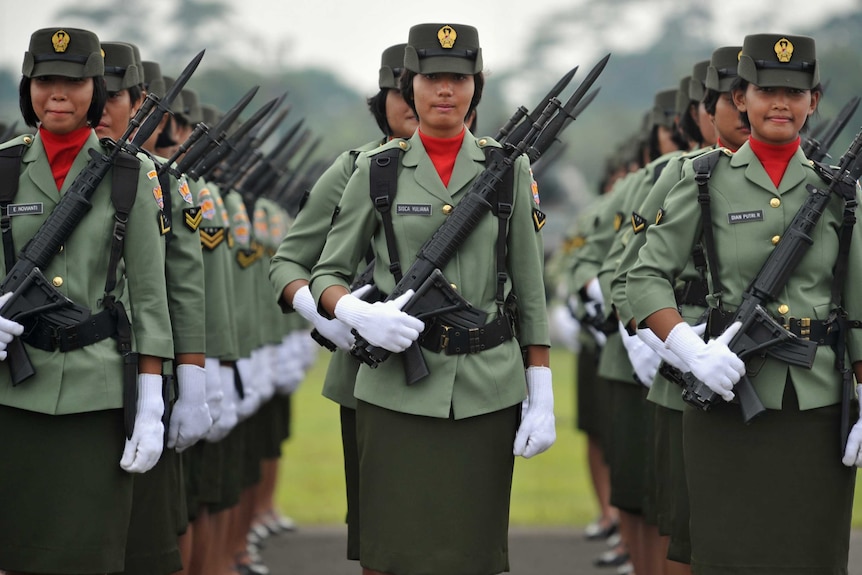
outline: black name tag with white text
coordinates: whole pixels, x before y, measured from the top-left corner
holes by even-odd
[[[431,204],[396,204],[396,213],[399,215],[409,215],[430,216],[432,213]]]
[[[728,216],[728,222],[731,224],[746,223],[758,221],[763,221],[763,211],[758,210],[756,211],[729,213]]]
[[[30,215],[36,215],[43,214],[43,203],[37,202],[38,203],[18,204],[10,204],[7,208],[7,213],[9,216]]]

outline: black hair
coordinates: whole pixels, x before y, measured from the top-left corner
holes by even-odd
[[[101,119],[103,110],[108,98],[107,90],[103,76],[94,76],[93,81],[94,87],[92,101],[87,113],[87,121],[90,126],[97,126]],[[23,75],[19,85],[19,107],[26,125],[34,128],[38,126],[39,120],[34,111],[31,98],[30,91],[31,78]]]
[[[652,161],[662,156],[659,144],[658,132],[660,126],[656,123],[650,130],[648,142],[648,147],[649,161]],[[680,131],[674,127],[666,127],[671,133],[672,142],[676,145],[678,150],[683,150],[687,149],[688,145]]]
[[[405,69],[400,78],[399,85],[402,96],[411,108],[418,119],[419,115],[416,109],[415,104],[413,90],[413,80],[417,73],[410,70]],[[473,75],[474,81],[474,94],[464,119],[466,120],[470,115],[472,111],[476,109],[481,99],[484,86],[484,74],[480,72]]]
[[[723,93],[713,89],[707,88],[704,95],[703,102],[706,111],[710,116],[715,116],[716,112],[717,104]]]
[[[392,136],[392,130],[387,121],[386,106],[386,102],[389,88],[383,88],[375,95],[366,99],[368,107],[378,126],[383,133],[387,136]]]
[[[684,111],[680,116],[679,127],[683,135],[692,141],[697,142],[698,146],[702,146],[704,139],[701,131],[695,119],[698,113],[699,102],[691,100]]]
[[[731,93],[738,91],[745,92],[751,82],[748,81],[739,76],[734,79],[730,89]],[[742,122],[746,128],[750,129],[751,127],[747,112],[738,111]],[[822,93],[823,89],[822,84],[818,83],[817,85],[810,89],[811,93]],[[807,129],[809,116],[803,125],[800,131],[803,132]],[[818,113],[815,109],[815,115]]]

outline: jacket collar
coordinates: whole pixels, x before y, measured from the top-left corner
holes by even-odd
[[[730,163],[732,167],[745,167],[745,178],[772,194],[776,194],[776,188],[768,175],[747,142],[732,156]],[[782,194],[793,188],[805,180],[806,170],[811,164],[799,147],[791,158],[786,170],[778,187],[777,193]]]
[[[458,153],[448,187],[444,186],[425,149],[417,130],[409,141],[409,146],[404,155],[402,162],[403,166],[415,168],[414,179],[418,185],[440,200],[448,203],[452,202],[454,196],[466,191],[474,178],[481,172],[483,167],[476,162],[484,163],[485,157],[483,150],[479,146],[476,139],[469,131],[465,132],[461,147]]]

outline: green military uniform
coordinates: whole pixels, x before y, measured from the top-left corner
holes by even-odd
[[[771,358],[754,358],[747,362],[748,375],[768,411],[746,427],[735,405],[721,404],[706,413],[686,407],[683,420],[686,469],[691,504],[692,564],[697,573],[719,573],[732,569],[740,573],[817,573],[846,571],[854,470],[841,466],[837,437],[841,378],[834,368],[835,353],[829,345],[819,345],[811,370],[789,365]],[[708,305],[732,311],[808,195],[805,185],[826,186],[799,149],[789,162],[780,182],[776,187],[747,142],[735,154],[712,152],[719,155],[708,184],[712,203],[712,226],[723,293],[720,302],[712,295]],[[672,282],[686,267],[691,249],[702,233],[692,163],[685,163],[682,180],[668,193],[661,223],[648,229],[638,263],[629,271],[626,290],[635,317],[642,321],[657,310],[676,306]],[[835,195],[811,235],[815,241],[775,300],[766,304],[767,311],[783,323],[791,318],[810,318],[814,322],[826,318],[832,306],[830,292],[842,218],[842,201]],[[758,86],[811,90],[819,82],[813,39],[766,34],[746,37],[739,63],[739,76]],[[843,304],[851,319],[859,317],[862,300],[856,286],[862,277],[859,233],[854,233],[850,247],[849,266]],[[858,362],[862,348],[857,333],[848,334],[849,360]],[[792,469],[795,479],[786,486],[774,480],[775,469]],[[805,527],[817,523],[815,532]]]
[[[0,498],[4,511],[0,516],[0,563],[5,569],[27,572],[79,573],[121,571],[132,499],[132,476],[119,468],[124,436],[122,423],[123,361],[114,339],[109,338],[69,351],[46,351],[24,343],[36,373],[20,386],[12,386],[7,362],[0,366],[0,407],[3,432],[9,435],[26,433],[29,442],[5,442],[0,459]],[[164,277],[164,249],[157,226],[156,188],[146,177],[154,164],[142,160],[136,177],[137,198],[130,213],[123,250],[125,284],[129,290],[131,328],[135,350],[144,355],[168,358],[173,353]],[[60,293],[95,313],[100,313],[105,292],[115,210],[111,200],[113,168],[94,191],[89,211],[42,272]],[[92,131],[75,157],[59,191],[40,134],[8,141],[1,149],[23,145],[15,204],[29,207],[10,223],[16,253],[36,232],[90,160],[89,150],[108,154]],[[23,66],[25,78],[52,75],[103,80],[104,66],[98,39],[92,32],[70,28],[34,32]]]

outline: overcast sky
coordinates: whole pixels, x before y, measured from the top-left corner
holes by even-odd
[[[235,26],[212,38],[213,43],[230,43],[234,34],[252,35],[259,46],[245,55],[250,61],[276,63],[294,66],[318,65],[332,69],[350,85],[366,92],[375,90],[380,53],[386,46],[406,41],[408,28],[415,23],[430,22],[471,24],[479,28],[486,71],[503,70],[525,65],[520,54],[529,40],[543,33],[536,24],[561,9],[608,12],[607,26],[599,30],[582,30],[572,33],[559,68],[562,72],[575,64],[590,65],[603,54],[595,36],[600,32],[604,43],[615,50],[636,49],[660,32],[657,15],[679,6],[680,0],[628,0],[628,10],[611,9],[603,0],[466,0],[442,2],[419,2],[412,0],[224,0],[234,10]],[[707,3],[703,6],[713,11],[711,35],[718,45],[740,42],[744,34],[763,30],[764,22],[776,23],[770,31],[794,32],[796,28],[841,12],[861,0],[820,0],[813,11],[811,0],[784,0],[780,2],[753,2],[749,0],[725,0]],[[2,0],[4,14],[0,20],[0,63],[19,69],[31,32],[42,27],[79,25],[56,21],[54,15],[65,6],[115,6],[118,11],[131,5],[150,6],[152,18],[140,24],[150,30],[155,43],[164,32],[159,25],[177,0],[51,0],[39,0],[35,3]],[[96,28],[95,32],[104,40],[122,40],[111,35],[111,30]],[[747,29],[739,24],[745,20],[757,22],[759,28]],[[146,45],[140,47],[146,60]]]

